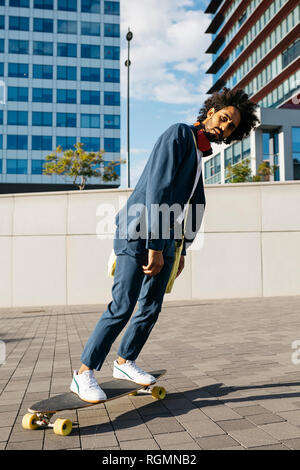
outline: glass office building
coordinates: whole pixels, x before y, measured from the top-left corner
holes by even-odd
[[[243,88],[252,100],[259,105],[258,113],[261,123],[257,130],[241,143],[225,146],[214,146],[215,151],[211,158],[215,163],[205,160],[205,183],[227,183],[226,168],[229,163],[233,165],[250,156],[252,173],[255,174],[260,163],[266,160],[279,166],[273,178],[279,181],[299,179],[299,169],[300,161],[298,152],[294,150],[299,140],[299,116],[300,102],[299,98],[300,82],[300,3],[292,0],[210,0],[205,12],[211,16],[211,22],[205,33],[211,34],[212,41],[206,52],[212,56],[212,63],[206,73],[212,74],[212,85],[207,94],[222,90],[223,86],[233,89]]]
[[[77,142],[83,142],[85,151],[106,151],[103,158],[107,161],[120,159],[120,1],[88,0],[0,0],[0,123],[1,127],[0,150],[0,192],[20,192],[68,189],[72,188],[72,179],[60,176],[47,176],[42,174],[45,157],[59,146],[68,150]],[[119,187],[120,179],[113,182],[105,182],[92,177],[88,182],[90,188]],[[120,167],[116,166],[116,171],[120,176]]]

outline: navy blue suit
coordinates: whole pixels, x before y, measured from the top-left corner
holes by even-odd
[[[167,237],[161,233],[161,228],[157,220],[151,217],[151,206],[164,204],[171,205],[177,203],[183,208],[188,201],[194,184],[197,167],[197,153],[192,132],[196,132],[193,127],[183,124],[175,124],[159,137],[136,186],[125,205],[118,213],[115,220],[117,226],[114,242],[114,251],[117,256],[112,295],[112,300],[98,322],[83,351],[81,358],[82,363],[92,369],[100,369],[113,343],[129,320],[138,300],[138,309],[132,318],[119,346],[118,355],[129,360],[136,360],[158,318],[174,259],[175,233],[176,217],[171,218],[170,229]],[[201,204],[203,216],[205,201],[202,173],[190,202],[188,216],[191,220],[192,232],[186,233],[182,254],[186,255],[186,248],[192,243],[203,219],[195,216]],[[156,276],[145,275],[141,265],[148,265],[148,249],[163,250],[164,266]],[[131,214],[131,209],[135,209],[140,206],[139,216]],[[142,226],[143,236],[136,237]]]

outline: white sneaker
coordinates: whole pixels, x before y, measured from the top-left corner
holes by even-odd
[[[115,359],[114,364],[113,377],[118,379],[122,379],[132,381],[139,385],[143,385],[147,386],[155,383],[156,381],[155,377],[147,373],[137,366],[135,362],[128,360],[124,364],[120,365]]]
[[[91,370],[84,371],[82,374],[78,374],[78,370],[75,370],[73,376],[70,388],[71,391],[79,396],[82,400],[93,403],[97,403],[103,401],[107,399],[105,392],[101,389],[95,378],[93,371]]]

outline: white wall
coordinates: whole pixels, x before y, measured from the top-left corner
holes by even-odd
[[[111,300],[112,279],[107,276],[107,262],[113,244],[114,226],[110,229],[111,239],[99,239],[96,234],[97,223],[103,219],[97,212],[102,204],[110,204],[116,213],[124,204],[131,191],[110,189],[89,191],[0,195],[0,307],[88,304],[105,303]],[[185,270],[176,281],[172,294],[165,294],[165,300],[175,300],[269,296],[300,295],[300,182],[286,182],[216,185],[206,185],[207,206],[202,227],[198,237],[199,244],[194,243],[187,253]]]

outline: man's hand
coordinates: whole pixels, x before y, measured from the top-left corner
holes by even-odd
[[[178,270],[176,275],[176,279],[178,277],[184,268],[185,260],[185,256],[181,255],[179,263]]]
[[[148,252],[148,264],[147,266],[143,265],[142,267],[145,275],[146,274],[152,276],[156,275],[160,272],[164,265],[164,260],[163,256],[162,251],[157,251],[149,249]]]

